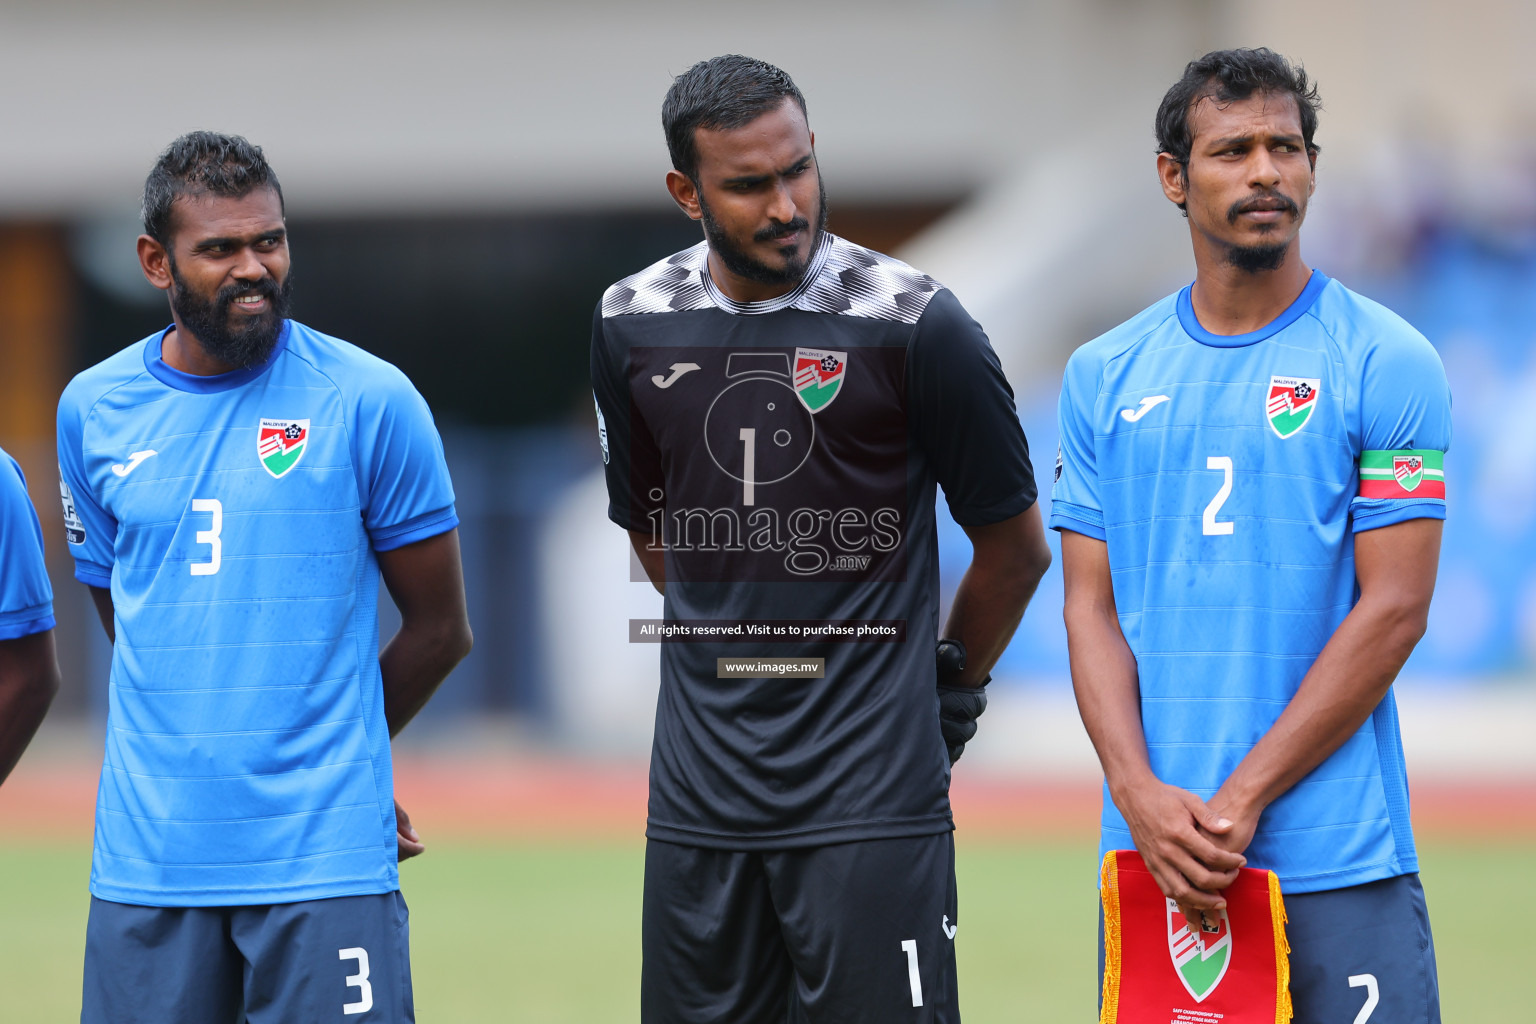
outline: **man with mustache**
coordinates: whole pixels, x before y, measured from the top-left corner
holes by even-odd
[[[1165,97],[1156,117],[1162,191],[1187,217],[1198,272],[1194,283],[1072,354],[1060,401],[1061,444],[1050,526],[1061,531],[1067,629],[1077,702],[1106,774],[1100,853],[1133,846],[1194,931],[1225,908],[1222,892],[1243,865],[1276,871],[1285,895],[1296,1023],[1439,1021],[1435,959],[1409,816],[1407,785],[1391,683],[1426,627],[1446,506],[1443,457],[1450,440],[1450,396],[1443,367],[1432,346],[1404,320],[1304,264],[1298,236],[1315,183],[1318,94],[1302,69],[1267,49],[1218,51],[1194,61]]]
[[[641,1019],[649,1024],[959,1021],[953,938],[958,925],[949,790],[950,766],[975,730],[987,679],[1049,561],[1028,454],[1009,387],[986,337],[947,289],[909,266],[825,232],[826,202],[803,96],[782,69],[734,54],[699,63],[675,80],[663,105],[670,196],[703,229],[706,240],[610,287],[595,316],[592,367],[612,519],[627,530],[648,578],[665,594],[667,624],[691,633],[663,647],[651,777],[643,908]],[[934,516],[937,487],[974,544],[974,556],[940,632]]]
[[[431,411],[403,374],[382,360],[285,317],[292,279],[280,184],[259,148],[236,136],[196,131],[171,143],[146,179],[138,254],[146,279],[167,293],[174,323],[75,377],[59,402],[58,449],[69,546],[113,644],[105,757],[98,797],[81,1021],[90,1024],[413,1020],[406,907],[399,893],[398,861],[424,849],[393,797],[390,742],[470,648],[452,490]],[[380,653],[376,591],[381,574],[402,614],[402,628]]]

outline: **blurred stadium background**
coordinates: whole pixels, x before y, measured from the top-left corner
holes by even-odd
[[[716,52],[747,52],[785,66],[806,92],[836,232],[904,257],[949,285],[989,331],[1013,382],[1041,476],[1049,481],[1060,369],[1071,349],[1192,277],[1186,229],[1153,180],[1151,113],[1185,61],[1219,45],[1268,45],[1304,62],[1323,88],[1319,188],[1303,239],[1309,262],[1400,312],[1440,349],[1455,393],[1452,503],[1431,627],[1398,686],[1450,1021],[1529,1019],[1536,892],[1536,316],[1536,6],[1517,0],[1256,3],[1251,0],[715,2],[280,1],[268,4],[0,0],[0,443],[23,463],[48,539],[65,685],[39,743],[0,793],[0,983],[7,1021],[64,1021],[76,1018],[90,832],[109,651],[65,552],[54,481],[53,408],[70,375],[166,323],[165,300],[138,276],[136,195],[159,148],[193,127],[241,132],[265,148],[285,185],[295,264],[295,316],[400,364],[432,403],[455,476],[476,649],[397,745],[399,789],[431,849],[402,873],[414,910],[418,1008],[424,1021],[622,1021],[635,1017],[645,760],[656,688],[656,647],[626,643],[628,617],[659,617],[659,597],[630,579],[625,535],[606,521],[586,364],[591,310],[607,283],[698,239],[664,196],[659,104],[672,74]],[[992,709],[955,782],[966,927],[958,938],[968,1020],[1088,1020],[1092,1014],[1096,763],[1072,708],[1054,569],[997,673]],[[963,534],[949,523],[940,548],[949,587],[969,556]]]

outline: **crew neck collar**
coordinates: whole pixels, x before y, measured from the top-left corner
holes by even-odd
[[[276,342],[268,358],[258,365],[209,376],[190,374],[170,366],[163,358],[163,341],[175,325],[171,325],[149,339],[144,351],[145,369],[159,381],[178,390],[194,393],[217,393],[239,387],[255,379],[267,371],[286,347],[292,326],[291,320],[285,320]]]
[[[1176,303],[1177,316],[1184,330],[1195,340],[1205,345],[1228,348],[1243,347],[1265,340],[1290,326],[1310,309],[1330,279],[1322,271],[1314,269],[1304,289],[1290,305],[1271,322],[1254,331],[1236,335],[1220,335],[1209,332],[1199,323],[1192,306],[1192,283],[1181,290]]]
[[[715,284],[710,273],[706,249],[706,258],[700,271],[704,288],[711,301],[727,312],[744,315],[758,315],[788,308],[808,292],[824,266],[831,251],[834,236],[823,229],[816,248],[809,261],[804,276],[794,289],[774,298],[753,302],[741,302],[730,298]]]

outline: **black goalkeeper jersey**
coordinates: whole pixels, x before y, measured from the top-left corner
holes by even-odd
[[[595,318],[591,359],[612,520],[665,548],[667,623],[731,631],[664,642],[652,763],[647,837],[700,846],[763,850],[949,831],[949,771],[937,715],[934,645],[940,623],[934,489],[941,486],[955,520],[966,527],[995,523],[1025,511],[1036,499],[1036,486],[1011,390],[985,334],[950,292],[909,265],[825,234],[799,287],[780,298],[751,304],[731,301],[710,280],[704,242],[609,287]],[[823,658],[822,678],[723,675],[722,658]]]

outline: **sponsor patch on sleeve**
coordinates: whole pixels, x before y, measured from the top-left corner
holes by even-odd
[[[1445,498],[1445,484],[1443,468],[1444,452],[1429,450],[1399,450],[1395,451],[1366,451],[1361,453],[1359,495],[1363,498],[1381,498],[1394,499]]]

